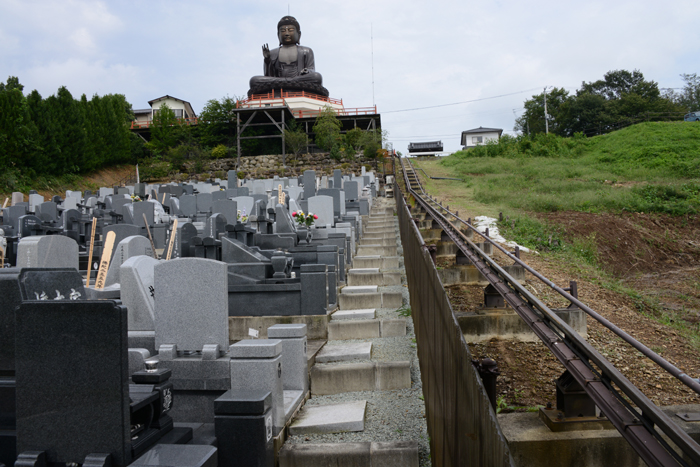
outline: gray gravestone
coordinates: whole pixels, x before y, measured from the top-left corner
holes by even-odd
[[[298,201],[301,197],[301,196],[304,192],[303,188],[290,186],[285,190],[289,193],[290,199],[294,199]]]
[[[359,199],[359,182],[355,180],[345,182],[344,189],[347,201],[355,201]]]
[[[180,210],[183,216],[192,217],[196,216],[197,210],[197,198],[192,195],[182,195],[180,198]]]
[[[154,226],[154,212],[155,204],[149,201],[135,202],[131,206],[133,210],[133,216],[134,224],[140,227],[145,227],[143,216],[145,214],[149,226]]]
[[[261,180],[256,180],[252,182],[252,194],[266,194],[266,186],[265,181]]]
[[[333,188],[340,189],[342,188],[342,171],[339,169],[334,169],[333,174]]]
[[[116,224],[108,226],[103,229],[102,236],[103,241],[105,240],[109,232],[115,232],[115,237],[114,246],[112,252],[112,259],[117,250],[116,246],[123,240],[128,237],[134,236],[141,235],[142,229],[136,225],[126,224]]]
[[[245,196],[238,196],[232,200],[237,202],[238,211],[239,209],[242,214],[247,216],[251,215],[253,208],[255,200],[253,197]]]
[[[311,197],[315,196],[316,192],[316,185],[315,187],[316,179],[316,175],[314,170],[306,170],[303,175],[304,193],[304,199],[308,199]]]
[[[35,212],[36,212],[36,208],[43,203],[44,203],[44,197],[40,195],[36,194],[30,194],[29,197],[29,205],[30,211]]]
[[[109,286],[121,282],[120,277],[120,268],[125,261],[132,257],[145,255],[150,257],[154,256],[149,238],[139,235],[135,235],[126,238],[119,242],[114,251],[105,282],[105,286]]]
[[[77,242],[71,238],[61,235],[52,235],[50,236],[40,236],[26,237],[21,239],[18,245],[17,258],[17,266],[24,268],[73,268],[77,270],[79,267],[79,250]]]
[[[196,206],[197,212],[202,213],[207,213],[211,212],[212,205],[213,199],[211,192],[205,192],[197,195],[196,198]]]
[[[234,170],[229,170],[228,173],[228,188],[234,188],[238,187],[238,179],[237,172]]]
[[[318,219],[314,222],[318,226],[332,226],[334,222],[333,197],[322,195],[320,196],[315,196],[308,199],[308,212],[318,215]]]
[[[333,199],[333,209],[335,217],[339,217],[341,212],[341,196],[342,190],[335,188],[330,189],[323,189],[318,191],[318,195],[331,196]]]
[[[296,229],[295,222],[289,212],[283,205],[277,204],[276,209],[276,214],[275,218],[276,226],[276,233],[295,233]]]
[[[177,351],[201,351],[205,345],[218,345],[221,352],[228,347],[228,279],[226,263],[214,260],[197,258],[179,258],[155,265],[155,315],[156,349],[164,345],[175,345]]]
[[[218,239],[220,234],[225,233],[225,228],[228,222],[225,216],[220,213],[216,213],[208,218],[205,224],[204,235],[214,239]]]
[[[120,267],[121,289],[121,299],[128,312],[128,331],[154,331],[155,302],[154,297],[155,286],[154,281],[154,270],[159,261],[149,256],[135,256],[127,259]]]
[[[228,224],[235,225],[236,223],[238,206],[236,201],[226,199],[222,199],[213,202],[212,209],[213,214],[220,213],[224,215]]]
[[[11,196],[11,206],[14,206],[20,203],[24,202],[24,197],[23,193],[19,192],[13,192]]]

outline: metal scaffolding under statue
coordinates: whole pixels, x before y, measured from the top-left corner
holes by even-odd
[[[237,155],[236,170],[240,171],[241,145],[241,140],[276,138],[281,138],[282,142],[282,150],[284,153],[285,147],[285,137],[284,130],[286,126],[285,122],[294,118],[288,106],[275,106],[277,107],[259,108],[241,108],[232,110],[236,125]],[[274,134],[267,134],[252,136],[241,136],[244,131],[252,127],[265,127]],[[275,129],[280,133],[276,134]],[[278,116],[279,120],[274,119]],[[241,124],[242,120],[246,123]]]

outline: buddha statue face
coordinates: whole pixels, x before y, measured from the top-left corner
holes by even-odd
[[[301,34],[299,24],[296,19],[290,16],[285,16],[278,22],[278,36],[280,45],[293,45],[299,43]]]

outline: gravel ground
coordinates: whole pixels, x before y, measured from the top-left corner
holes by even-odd
[[[287,442],[292,444],[305,443],[311,444],[353,442],[414,440],[418,442],[420,455],[420,466],[430,466],[430,452],[425,413],[425,406],[423,398],[421,377],[416,348],[414,329],[412,320],[407,317],[407,335],[403,337],[381,338],[357,340],[329,341],[326,345],[330,346],[345,343],[372,342],[372,361],[411,361],[411,388],[402,390],[353,392],[324,396],[312,396],[305,404],[312,406],[363,400],[367,400],[367,410],[365,420],[365,428],[363,432],[289,436]],[[403,286],[380,287],[380,291],[398,291],[402,293],[405,307],[409,305],[409,296],[403,263],[403,256],[400,260]],[[401,318],[396,309],[377,309],[377,318]],[[359,360],[345,363],[357,363]],[[398,253],[402,255],[402,248]]]

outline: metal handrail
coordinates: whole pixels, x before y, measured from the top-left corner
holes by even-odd
[[[453,241],[530,327],[575,378],[602,411],[645,462],[651,465],[687,465],[653,427],[655,423],[687,455],[696,463],[700,463],[700,446],[662,412],[603,356],[548,308],[515,280],[474,244],[457,228],[412,188],[402,158],[401,163],[407,188],[417,202],[424,207],[447,234],[452,236]],[[642,413],[638,413],[613,387],[611,382],[615,383],[620,390],[641,409]],[[424,192],[415,171],[413,172],[420,188]],[[600,371],[596,370],[587,360],[593,361]]]
[[[668,361],[599,314],[562,288],[557,285],[532,268],[519,258],[477,229],[459,216],[436,202],[436,208],[441,209],[456,219],[490,243],[515,262],[532,274],[542,282],[557,292],[563,297],[582,310],[643,354],[695,392],[700,396],[700,382],[690,377],[684,372]]]

